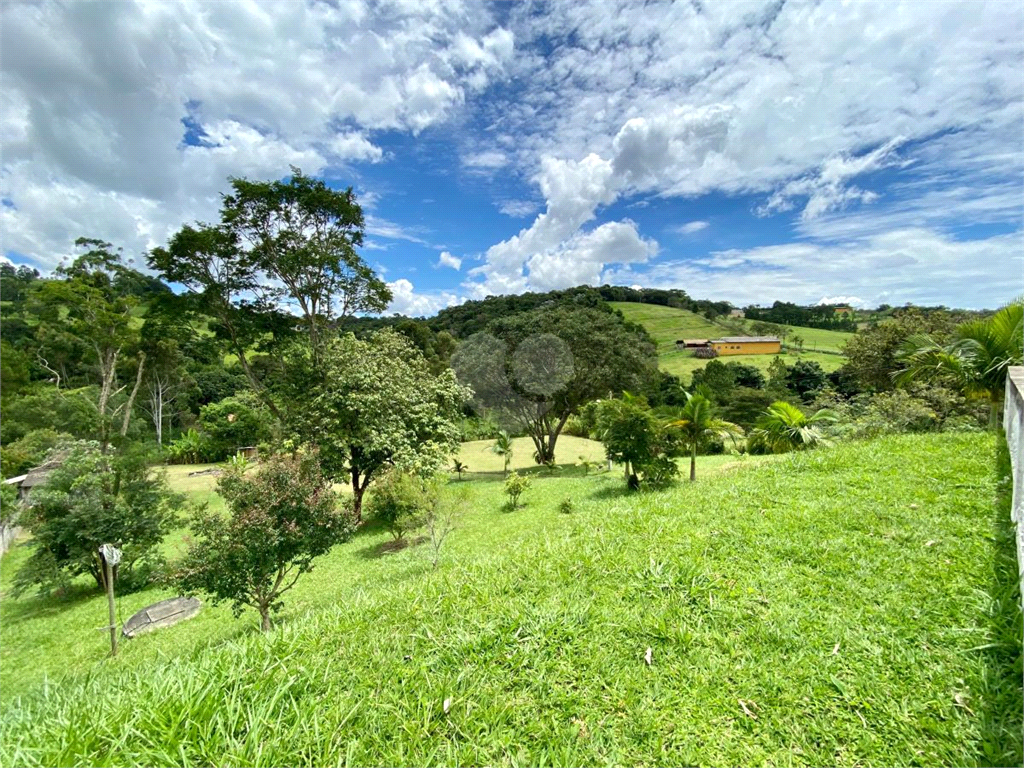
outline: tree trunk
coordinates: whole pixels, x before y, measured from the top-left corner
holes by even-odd
[[[265,605],[260,605],[259,610],[261,618],[261,632],[268,632],[271,628],[271,623],[269,607]]]
[[[360,473],[358,469],[353,468],[351,471],[351,482],[353,493],[353,515],[357,524],[362,523],[362,514],[361,516],[363,494],[367,484],[365,480],[360,485]]]
[[[144,352],[139,353],[139,361],[136,381],[125,406],[124,418],[120,432],[121,437],[125,437],[127,433],[134,404],[136,398],[142,381],[146,356]]]
[[[692,446],[691,452],[690,473],[690,480],[691,482],[695,481],[696,475],[695,466],[696,460],[697,448],[696,441]]]

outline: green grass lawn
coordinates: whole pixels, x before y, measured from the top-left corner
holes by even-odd
[[[657,343],[660,368],[687,381],[693,371],[706,365],[707,361],[694,357],[692,353],[676,350],[675,341],[684,338],[715,338],[736,334],[740,331],[724,323],[733,324],[744,333],[750,333],[751,321],[735,320],[711,322],[702,316],[689,311],[664,306],[629,302],[610,302],[611,306],[621,311],[626,319],[644,326]],[[853,334],[835,331],[788,326],[791,335],[798,335],[804,338],[804,351],[800,353],[791,351],[781,356],[788,366],[800,359],[818,362],[826,372],[834,371],[843,365],[844,359],[839,353],[846,342]],[[724,362],[740,362],[766,371],[775,355],[738,355],[719,358]]]
[[[491,451],[495,440],[480,440],[463,443],[459,455],[459,460],[469,467],[469,476],[479,473],[502,473],[504,469],[504,459]],[[590,462],[603,462],[605,458],[604,447],[600,442],[561,434],[556,443],[556,461],[561,464],[576,464],[580,459],[580,455]],[[541,470],[532,459],[536,448],[529,437],[513,438],[513,453],[510,468],[519,471],[528,470],[536,472]]]
[[[716,359],[724,363],[735,362],[753,366],[766,373],[771,363],[776,357],[780,357],[789,367],[800,359],[817,362],[826,373],[836,370],[843,364],[844,358],[838,355],[806,352],[801,354],[790,353],[779,355],[741,355],[723,356]],[[689,352],[673,351],[659,356],[659,368],[676,376],[686,383],[694,371],[705,366],[709,360],[696,358]]]
[[[698,482],[655,493],[626,494],[618,471],[584,477],[575,469],[536,478],[523,509],[505,512],[496,473],[448,484],[466,511],[437,570],[431,570],[424,545],[386,553],[387,534],[369,524],[349,543],[336,547],[289,596],[277,630],[261,636],[253,612],[234,618],[226,607],[207,607],[189,622],[126,642],[117,659],[104,659],[105,600],[85,588],[60,599],[0,597],[0,765],[217,765],[591,764],[1008,765],[1021,763],[1020,618],[1012,537],[995,498],[994,439],[987,435],[921,435],[849,444],[757,463],[701,464]],[[171,593],[157,588],[118,599],[122,616]],[[24,546],[2,560],[3,583],[26,555]],[[568,496],[577,502],[574,514],[558,514],[557,505]]]

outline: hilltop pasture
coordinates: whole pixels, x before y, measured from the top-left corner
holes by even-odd
[[[660,305],[625,302],[609,302],[612,307],[620,311],[627,320],[644,326],[657,345],[660,369],[687,380],[697,368],[703,367],[707,361],[693,356],[692,352],[676,350],[677,339],[698,339],[751,334],[752,322],[742,319],[720,319],[712,322],[693,312]],[[764,355],[739,355],[723,357],[723,361],[744,363],[766,372],[774,357],[781,357],[788,366],[801,359],[817,362],[828,373],[843,365],[842,347],[853,334],[836,331],[787,326],[790,333],[786,343],[790,347],[782,356]],[[793,350],[792,339],[794,335],[804,338],[804,352]]]

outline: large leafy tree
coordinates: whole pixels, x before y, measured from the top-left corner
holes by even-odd
[[[827,409],[822,409],[809,416],[795,406],[785,401],[777,401],[769,406],[766,412],[758,421],[750,437],[751,448],[774,453],[782,453],[811,447],[829,442],[820,429],[823,424],[837,420],[836,414]]]
[[[32,555],[15,577],[15,588],[20,592],[34,585],[43,589],[64,585],[78,575],[89,574],[100,587],[103,583],[97,549],[101,544],[111,543],[122,549],[121,574],[130,573],[137,563],[154,558],[159,544],[174,524],[177,510],[183,502],[182,496],[170,492],[162,475],[152,471],[146,455],[136,451],[104,454],[97,443],[84,441],[71,444],[50,457],[57,464],[43,485],[33,490],[31,500],[20,520],[32,532]]]
[[[322,474],[315,455],[309,454],[297,459],[274,458],[247,473],[242,467],[229,468],[218,484],[218,490],[227,502],[229,513],[225,515],[204,510],[192,524],[197,537],[178,567],[175,581],[185,593],[201,592],[210,595],[214,602],[230,601],[237,616],[248,605],[259,612],[263,632],[271,628],[271,613],[281,608],[283,595],[292,588],[300,577],[312,569],[314,560],[350,536],[353,528],[350,514],[339,506],[339,499],[331,489],[331,481]]]
[[[904,367],[893,375],[896,382],[903,383],[917,379],[946,381],[953,384],[968,397],[984,398],[990,404],[990,426],[997,428],[1001,412],[1007,372],[1010,366],[1021,364],[1024,344],[1024,301],[1017,301],[1004,307],[989,318],[969,321],[957,326],[952,340],[944,345],[931,336],[920,334],[909,337],[899,348],[898,358]]]
[[[122,261],[121,254],[108,243],[96,239],[79,238],[75,245],[85,251],[70,263],[57,267],[55,280],[36,281],[31,302],[39,318],[37,362],[51,375],[58,390],[67,387],[69,360],[84,361],[98,392],[93,405],[96,410],[96,431],[102,450],[106,451],[114,435],[126,436],[145,368],[145,353],[139,350],[139,333],[132,314],[138,304],[135,292],[147,279]],[[134,382],[121,383],[118,376],[126,357],[133,357]],[[127,397],[114,404],[123,391],[128,391]]]
[[[743,434],[743,429],[732,423],[717,417],[714,406],[708,398],[701,394],[693,394],[681,409],[677,418],[668,425],[677,430],[690,455],[690,481],[696,480],[696,457],[699,446],[705,439],[713,437],[737,437]]]
[[[303,372],[314,363],[306,352],[290,356],[292,398],[306,397],[306,407],[296,412],[296,426],[304,440],[318,447],[325,472],[332,477],[347,476],[353,492],[353,510],[357,523],[361,518],[363,496],[371,480],[391,465],[426,476],[447,467],[459,444],[461,408],[471,393],[457,382],[451,369],[435,374],[427,361],[405,336],[385,329],[360,340],[350,333],[333,339],[323,350],[321,378]]]
[[[913,335],[927,335],[938,345],[945,345],[953,340],[956,326],[962,317],[944,310],[923,311],[917,308],[905,308],[893,317],[859,332],[844,345],[843,351],[846,358],[843,369],[863,390],[888,391],[895,387],[894,375],[900,370],[901,365],[898,354],[902,345]]]
[[[568,419],[589,401],[609,397],[618,392],[640,390],[657,373],[656,351],[644,332],[628,325],[618,315],[585,307],[557,305],[495,320],[488,327],[488,333],[475,335],[464,342],[452,357],[452,365],[461,380],[473,388],[480,406],[525,429],[534,443],[539,464],[554,462],[557,440]]]
[[[316,371],[332,334],[328,332],[336,320],[358,313],[384,311],[392,298],[390,291],[355,251],[362,244],[364,217],[351,189],[336,190],[294,168],[286,181],[257,182],[232,178],[230,193],[224,196],[219,223],[183,227],[165,247],[153,250],[148,263],[169,281],[183,285],[188,290],[196,309],[217,319],[217,329],[228,340],[250,382],[276,415],[283,415],[251,361],[252,351],[294,335],[295,319],[281,308],[291,308],[299,315]]]

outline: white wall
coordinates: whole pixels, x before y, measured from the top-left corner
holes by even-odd
[[[1016,532],[1018,567],[1021,578],[1022,594],[1024,594],[1024,367],[1012,367],[1009,371],[1006,383],[1003,423],[1012,463],[1013,479],[1013,491],[1011,515],[1016,525]]]

